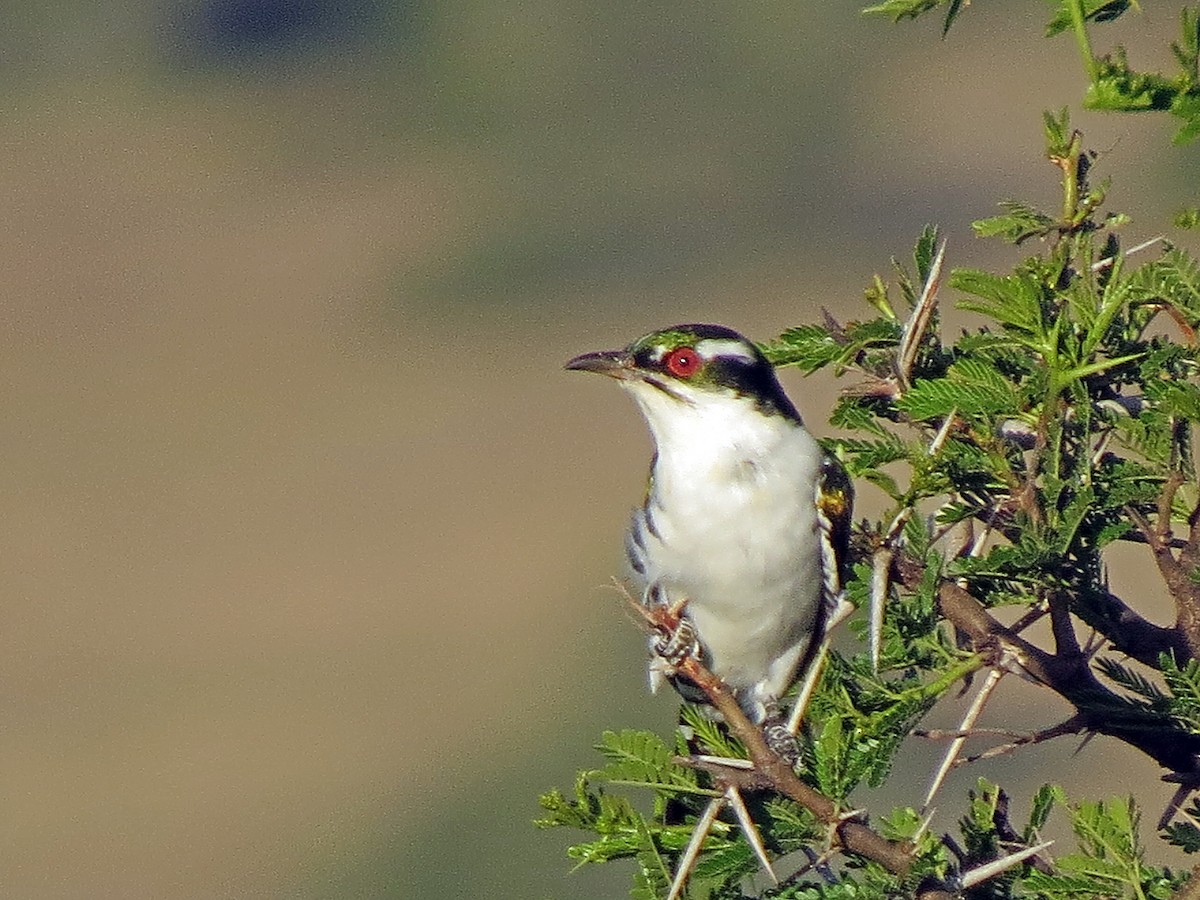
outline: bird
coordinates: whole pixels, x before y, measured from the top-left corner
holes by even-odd
[[[847,553],[853,490],[844,468],[815,439],[779,383],[775,369],[758,346],[733,329],[714,324],[682,324],[643,335],[623,349],[584,353],[566,362],[566,369],[610,376],[635,399],[656,445],[643,504],[633,511],[624,542],[630,573],[644,606],[681,606],[680,630],[668,640],[651,638],[650,678],[652,691],[668,680],[686,700],[703,704],[704,694],[672,669],[681,645],[696,652],[701,663],[727,684],[750,720],[762,727],[779,720],[783,695],[812,664],[833,607],[841,597],[842,570]]]

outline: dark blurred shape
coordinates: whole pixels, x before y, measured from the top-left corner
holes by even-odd
[[[262,60],[277,56],[332,50],[368,41],[383,31],[391,33],[409,19],[416,5],[415,0],[385,4],[377,0],[201,0],[183,4],[168,12],[166,26],[167,53],[179,64],[203,67]]]

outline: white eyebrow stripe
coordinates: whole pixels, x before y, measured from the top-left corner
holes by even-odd
[[[756,357],[742,342],[729,339],[714,339],[702,340],[696,344],[695,349],[704,359],[712,359],[719,356],[728,357],[735,357],[752,364],[758,361]]]

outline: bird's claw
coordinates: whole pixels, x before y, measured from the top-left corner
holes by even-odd
[[[800,747],[797,739],[782,719],[773,716],[764,721],[762,728],[765,741],[770,749],[793,768],[799,763],[801,755]]]
[[[676,667],[689,658],[697,654],[699,645],[696,630],[690,621],[681,617],[670,631],[664,631],[655,638],[653,648],[655,653],[670,665]]]

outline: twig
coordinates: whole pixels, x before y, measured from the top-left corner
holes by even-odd
[[[993,758],[1013,752],[1022,747],[1039,743],[1068,734],[1076,734],[1086,729],[1087,726],[1082,716],[1076,715],[1059,724],[1037,732],[1020,736],[1009,744],[1000,745],[978,754],[963,758],[958,764],[965,765],[986,759]]]
[[[1034,645],[1000,623],[966,589],[947,580],[939,587],[938,600],[942,615],[970,638],[976,649],[991,658],[994,664],[1018,670],[1050,688],[1074,705],[1087,729],[1115,737],[1139,750],[1173,772],[1192,773],[1200,771],[1200,737],[1175,729],[1148,730],[1118,718],[1093,712],[1103,707],[1106,699],[1119,704],[1119,698],[1098,680],[1083,657],[1060,658]],[[897,569],[902,583],[911,588],[920,584],[925,565],[910,556],[897,554]]]
[[[1175,496],[1184,482],[1184,474],[1174,469],[1164,484],[1158,500],[1156,520],[1152,524],[1141,511],[1131,505],[1126,507],[1126,511],[1148,543],[1154,560],[1175,604],[1176,618],[1175,631],[1186,650],[1188,659],[1200,658],[1200,588],[1190,576],[1200,562],[1200,521],[1192,521],[1188,539],[1177,557],[1173,554],[1169,539],[1171,531],[1171,514]]]
[[[911,867],[913,848],[911,844],[887,839],[860,821],[842,819],[835,803],[799,779],[791,765],[768,746],[762,731],[747,718],[730,688],[714,675],[694,657],[690,655],[677,665],[678,673],[696,685],[723,717],[728,728],[745,747],[758,775],[775,791],[795,801],[814,814],[819,821],[832,828],[843,850],[876,862],[895,874],[903,876]],[[639,612],[657,630],[670,634],[679,622],[672,620],[671,611],[660,607],[648,608],[638,606]]]

